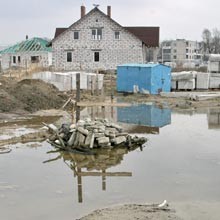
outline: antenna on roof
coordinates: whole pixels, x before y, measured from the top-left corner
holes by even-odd
[[[101,5],[98,4],[93,4],[94,7],[97,8]]]

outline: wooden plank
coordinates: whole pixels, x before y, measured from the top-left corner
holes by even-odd
[[[130,177],[132,176],[132,172],[77,172],[76,175],[79,176],[103,176],[118,177]]]
[[[78,101],[77,106],[83,107],[87,107],[100,106],[105,106],[120,107],[128,107],[132,105],[129,103],[122,103],[106,102],[79,102]]]

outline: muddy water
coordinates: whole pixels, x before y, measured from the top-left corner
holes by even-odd
[[[208,109],[200,112],[172,112],[171,117],[165,113],[166,123],[158,124],[156,129],[154,124],[140,123],[145,121],[137,116],[139,124],[135,125],[136,121],[131,120],[126,122],[131,124],[127,127],[132,127],[134,132],[143,132],[139,135],[148,137],[149,141],[141,152],[140,148],[130,152],[120,150],[116,151],[103,151],[96,156],[72,155],[66,155],[58,153],[46,153],[54,149],[45,142],[38,147],[27,147],[27,145],[15,145],[11,154],[0,155],[0,219],[11,220],[30,220],[45,219],[49,220],[68,219],[75,219],[95,209],[120,203],[149,202],[157,202],[166,199],[172,203],[179,202],[191,203],[204,201],[207,203],[220,202],[220,173],[220,109]],[[118,112],[117,119],[124,122],[119,116],[124,115],[130,110],[123,109],[123,113]],[[156,116],[150,111],[151,122],[158,123]],[[154,134],[147,134],[151,129],[155,129]],[[42,163],[51,159],[52,162]]]

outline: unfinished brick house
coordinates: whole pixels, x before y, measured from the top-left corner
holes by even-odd
[[[148,61],[156,61],[156,55],[159,45],[159,27],[123,27],[111,18],[111,7],[107,6],[107,15],[96,7],[86,14],[86,10],[85,6],[81,6],[81,18],[70,26],[69,28],[56,28],[55,36],[52,42],[53,64],[55,70],[94,70],[99,70],[116,69],[117,65],[127,63],[145,63]],[[148,53],[150,50],[153,55]],[[151,60],[148,59],[151,55]]]

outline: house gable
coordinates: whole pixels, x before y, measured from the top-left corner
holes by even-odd
[[[147,47],[159,47],[159,27],[123,27],[115,21],[105,14],[100,10],[96,7],[83,17],[76,22],[72,24],[69,28],[56,28],[54,39],[54,40],[61,35],[67,31],[71,28],[74,28],[75,25],[77,25],[77,23],[81,22],[81,20],[85,19],[90,16],[90,14],[94,13],[94,11],[97,11],[105,17],[110,20],[116,25],[117,25],[131,33],[144,43]]]
[[[66,34],[70,34],[70,32],[77,31],[85,30],[86,29],[101,28],[106,29],[110,28],[112,32],[113,31],[119,31],[119,30],[124,33],[128,34],[135,39],[140,42],[142,42],[142,40],[136,35],[125,28],[123,27],[104,13],[96,7],[80,19],[74,23],[68,28],[57,28],[56,30],[54,40],[53,38],[52,43],[57,42],[55,41],[60,39],[59,38]],[[103,33],[103,40],[105,40],[104,37],[107,33]],[[87,36],[91,36],[91,32],[90,34],[89,32]],[[86,24],[88,26],[86,26],[82,24]],[[86,40],[85,38],[82,39]],[[91,40],[91,37],[90,39],[87,40]]]
[[[122,26],[101,11],[96,7],[68,28],[57,28],[56,30],[55,37],[52,42],[53,56],[53,63],[56,70],[75,70],[82,69],[86,70],[109,69],[116,69],[117,65],[125,63],[142,63],[146,61],[146,44],[137,34],[133,33],[126,28]]]

